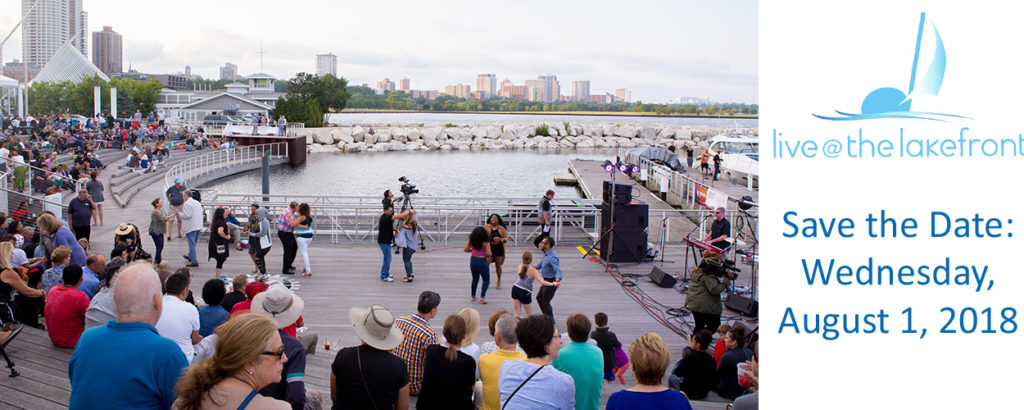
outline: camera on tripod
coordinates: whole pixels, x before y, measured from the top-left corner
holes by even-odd
[[[740,269],[736,268],[734,261],[724,260],[716,254],[709,256],[706,253],[703,260],[699,265],[699,269],[708,274],[711,274],[717,277],[724,277],[730,280],[736,280]]]
[[[404,176],[399,177],[399,181],[403,183],[400,189],[403,195],[407,195],[406,196],[420,192],[414,184],[410,184],[408,179]]]

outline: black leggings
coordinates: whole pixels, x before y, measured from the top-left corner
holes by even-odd
[[[216,268],[218,269],[222,269],[223,265],[227,258],[227,256],[213,256],[216,261]]]
[[[266,268],[265,257],[270,251],[271,247],[267,247],[257,251],[254,255],[256,259],[256,263],[260,274],[265,276],[266,272]],[[258,246],[258,240],[255,245]]]

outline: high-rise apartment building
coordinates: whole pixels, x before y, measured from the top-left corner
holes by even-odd
[[[385,78],[377,83],[377,93],[382,94],[385,92],[391,92],[395,90],[395,83],[387,78]]]
[[[590,80],[575,80],[572,84],[572,100],[582,102],[589,102],[590,94]]]
[[[410,86],[410,79],[408,78],[401,78],[399,81],[399,91],[406,93],[408,93],[411,91]]]
[[[220,68],[220,79],[233,81],[239,78],[238,73],[238,65],[228,62],[226,62],[224,66]]]
[[[632,100],[631,94],[631,90],[623,88],[615,90],[615,97],[617,101],[627,102],[631,102]]]
[[[476,84],[477,91],[481,91],[485,94],[483,98],[489,98],[495,96],[496,92],[497,85],[496,74],[478,74]]]
[[[337,77],[337,57],[331,53],[325,54],[316,54],[316,75],[320,76],[330,74]]]
[[[87,35],[88,31],[87,14],[82,8],[82,0],[38,0],[38,4],[25,19],[22,24],[22,41],[23,53],[27,62],[42,68],[66,41],[73,39],[73,44],[78,51],[87,56]],[[30,9],[37,0],[22,0],[22,16]]]
[[[525,81],[526,92],[525,98],[530,101],[543,101],[544,95],[544,81],[540,79],[529,79]]]
[[[545,102],[554,102],[559,100],[560,92],[560,87],[557,78],[557,76],[549,74],[539,75],[537,79],[543,81],[543,88],[541,100]]]
[[[104,26],[102,31],[92,32],[92,61],[94,65],[106,74],[118,73],[122,72],[123,51],[122,47],[123,43],[122,36],[116,32],[109,26]]]

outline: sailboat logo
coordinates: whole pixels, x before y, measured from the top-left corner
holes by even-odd
[[[931,62],[923,76],[918,77],[918,68],[922,42],[925,26],[925,13],[922,11],[917,36],[909,88],[905,94],[902,90],[890,87],[878,88],[867,95],[863,101],[860,114],[836,111],[840,116],[831,117],[813,114],[817,118],[836,121],[844,121],[878,119],[921,119],[945,122],[948,118],[969,118],[957,115],[928,112],[912,111],[911,106],[914,96],[929,95],[937,95],[941,86],[944,77],[946,62],[946,55],[944,45],[937,29],[934,24],[930,23],[934,37],[934,44],[935,48]]]

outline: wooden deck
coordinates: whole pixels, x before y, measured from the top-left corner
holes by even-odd
[[[513,310],[510,290],[515,278],[514,269],[522,252],[529,249],[538,258],[540,252],[531,246],[508,247],[501,289],[495,289],[496,279],[493,266],[487,304],[469,303],[469,256],[458,246],[420,250],[413,258],[416,280],[412,283],[379,281],[381,258],[380,249],[372,245],[332,245],[314,240],[309,250],[314,277],[309,278],[295,277],[300,286],[296,293],[306,301],[304,317],[309,330],[319,333],[320,341],[317,353],[307,358],[306,380],[310,388],[319,389],[329,401],[329,369],[336,350],[323,351],[324,340],[331,340],[332,348],[356,345],[359,341],[346,317],[350,307],[383,304],[399,316],[414,313],[418,293],[431,289],[442,296],[439,316],[430,323],[440,334],[444,317],[469,306],[479,310],[484,323],[476,343],[491,340],[485,325],[488,316],[499,309]],[[642,334],[652,331],[664,336],[675,359],[685,344],[685,340],[654,319],[600,263],[584,258],[575,247],[557,247],[565,280],[552,302],[556,320],[563,332],[566,316],[578,312],[591,316],[601,310],[609,315],[611,328],[625,345]],[[70,389],[65,369],[72,350],[55,348],[42,331],[27,329],[8,349],[22,376],[18,378],[0,377],[0,407],[37,408],[66,406]],[[162,195],[162,184],[151,184],[142,190],[126,208],[105,207],[105,224],[92,229],[92,251],[107,255],[113,247],[113,233],[119,222],[132,222],[145,231],[149,226],[150,199]],[[658,288],[645,278],[652,266],[636,264],[620,266],[621,273],[640,275],[637,287],[649,297],[649,303],[658,302],[655,310],[683,306],[685,295],[673,289]],[[193,269],[192,291],[199,296],[204,281],[214,278],[214,264],[206,261],[205,241],[199,248],[200,267]],[[185,264],[181,257],[187,250],[187,241],[176,236],[165,245],[163,256],[176,268]],[[225,265],[224,274],[248,273],[254,266],[247,255],[233,250]],[[682,248],[675,248],[664,263],[654,264],[673,274],[682,273]],[[283,251],[275,236],[275,245],[267,258],[269,273],[281,272]],[[603,401],[612,393],[635,383],[631,373],[627,372],[628,386],[605,384]],[[397,278],[405,275],[400,256],[392,255],[391,274]],[[695,402],[695,408],[725,409],[724,402]],[[147,235],[143,243],[147,250],[153,251]],[[294,264],[301,272],[302,260],[299,256]],[[534,302],[534,313],[540,312]]]

